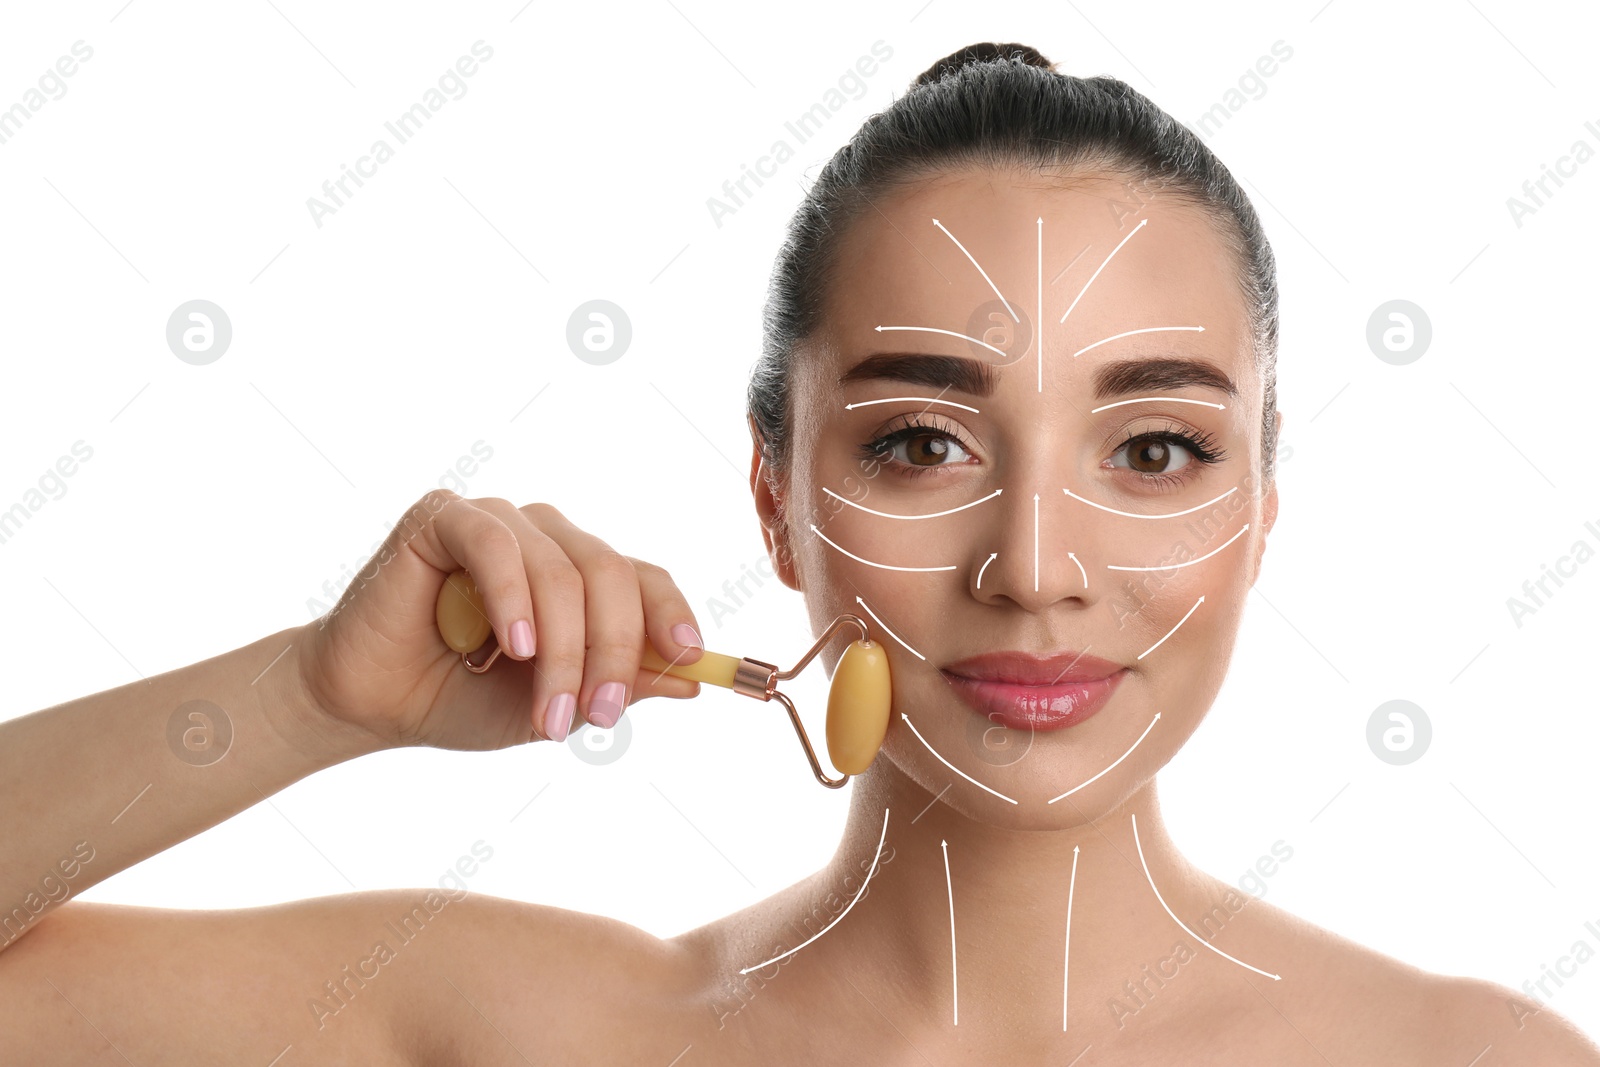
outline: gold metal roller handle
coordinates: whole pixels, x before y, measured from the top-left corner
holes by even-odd
[[[704,650],[698,662],[672,665],[658,655],[647,639],[640,654],[643,668],[728,689],[763,701],[778,700],[783,704],[817,781],[830,788],[840,788],[850,776],[864,772],[879,751],[889,722],[892,694],[887,656],[882,646],[871,640],[865,622],[851,613],[836,617],[796,665],[785,672],[763,661]],[[792,679],[812,660],[842,626],[853,625],[861,634],[843,652],[830,685],[825,731],[829,758],[843,776],[831,779],[825,774],[791,699],[776,688],[778,681]],[[438,597],[436,613],[437,628],[448,647],[461,654],[463,664],[474,673],[486,672],[500,655],[498,644],[480,665],[468,658],[488,641],[492,632],[480,595],[469,573],[460,569],[449,576]]]

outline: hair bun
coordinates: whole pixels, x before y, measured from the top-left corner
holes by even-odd
[[[934,82],[969,65],[1006,60],[1019,60],[1027,64],[1055,72],[1055,65],[1034,48],[1018,43],[1005,43],[983,42],[970,45],[937,61],[912,83],[913,88]]]

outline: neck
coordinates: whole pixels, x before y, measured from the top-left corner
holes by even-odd
[[[831,863],[810,883],[812,896],[829,886],[841,898],[825,917],[830,919],[854,898],[883,838],[883,847],[865,892],[838,924],[801,951],[815,954],[812,963],[844,974],[879,1010],[930,1035],[954,1024],[972,1038],[988,1034],[1006,1041],[1060,1041],[1063,1023],[1063,976],[1071,963],[1067,999],[1072,1031],[1117,1029],[1183,977],[1178,968],[1213,953],[1203,944],[1250,899],[1190,865],[1173,845],[1162,822],[1152,781],[1111,811],[1065,830],[1014,830],[974,821],[912,781],[885,760],[882,768],[857,779],[845,836]],[[956,957],[952,982],[952,908]],[[974,788],[958,780],[950,788]]]

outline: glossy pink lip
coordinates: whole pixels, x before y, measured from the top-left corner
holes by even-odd
[[[1123,669],[1120,664],[1070,650],[1046,656],[1017,651],[1002,651],[982,654],[947,664],[942,670],[971,679],[1037,686],[1101,680]]]
[[[1103,707],[1128,670],[1112,662],[1070,651],[1046,657],[1007,651],[972,657],[941,668],[941,674],[967,705],[992,722],[1012,729],[1036,731],[1062,729],[1085,721]]]

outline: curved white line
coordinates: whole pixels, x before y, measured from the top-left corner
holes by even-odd
[[[1161,713],[1157,712],[1144,731],[1128,750],[1114,762],[1092,777],[1079,785],[1055,798],[1046,802],[1052,804],[1084,788],[1120,764],[1141,743],[1161,717]]]
[[[1171,326],[1167,327],[1147,328],[1128,331],[1111,336],[1094,343],[1073,353],[1075,357],[1102,345],[1129,336],[1154,332],[1189,331],[1204,332],[1204,326]]]
[[[1113,250],[1091,276],[1077,296],[1058,322],[1063,323],[1092,284],[1117,253],[1135,234],[1147,224],[1148,219],[1143,219],[1134,228]]]
[[[1139,567],[1131,567],[1112,565],[1107,565],[1107,569],[1117,569],[1131,571],[1166,571],[1199,563],[1211,557],[1225,548],[1250,528],[1250,524],[1246,523],[1238,532],[1226,542],[1206,555],[1193,560],[1167,566]]]
[[[1136,658],[1141,660],[1157,648],[1183,625],[1206,598],[1202,595],[1179,622],[1152,646]]]
[[[1137,851],[1151,888],[1158,901],[1177,925],[1201,944],[1234,963],[1274,980],[1281,980],[1281,976],[1264,971],[1243,962],[1210,944],[1206,939],[1200,937],[1181,922],[1166,904],[1155,886],[1142,852],[1137,830],[1136,813],[1130,813]]]
[[[1014,804],[1019,802],[977,781],[953,765],[935,750],[922,736],[906,714],[902,711],[902,718],[928,750],[947,767],[973,784],[999,798]]]
[[[876,613],[869,607],[861,596],[857,595],[856,600],[888,634],[919,659],[927,660],[925,656],[913,648],[890,629]]]
[[[1218,410],[1225,410],[1225,405],[1196,399],[1172,397],[1143,397],[1116,402],[1091,409],[1091,414],[1119,406],[1141,402],[1162,401],[1189,403],[1212,407]]]
[[[1005,306],[1008,313],[1012,314],[1014,322],[1020,322],[1020,318],[992,280],[977,261],[965,247],[936,217],[930,220],[945,233],[969,259]]]
[[[798,951],[818,938],[843,918],[861,897],[875,872],[882,849],[887,827],[889,809],[886,808],[883,828],[880,834],[880,840],[872,866],[857,893],[848,906],[826,926],[804,942],[781,954],[754,966],[741,969],[739,973],[744,974],[764,967]]]
[[[1009,358],[1009,354],[998,348],[980,340],[958,332],[935,328],[908,326],[888,326],[880,325],[873,328],[877,331],[893,330],[937,333],[960,338],[987,348],[1003,358]]]
[[[1001,494],[1003,490],[998,489],[989,495],[976,501],[940,512],[917,515],[902,515],[886,513],[868,508],[845,498],[823,486],[822,491],[844,503],[876,516],[894,519],[922,519],[945,516],[976,505]]]
[[[981,581],[983,573],[989,564],[997,557],[998,553],[992,553],[980,569],[976,582],[977,588],[981,588]]]
[[[1116,510],[1079,496],[1064,488],[1063,491],[1070,497],[1086,504],[1117,515],[1139,519],[1157,519],[1175,517],[1189,514],[1209,507],[1236,491],[1239,487],[1235,486],[1226,492],[1211,500],[1195,507],[1174,513],[1166,513],[1158,515],[1143,515]]]
[[[929,571],[943,571],[956,569],[955,565],[940,567],[902,567],[878,563],[864,559],[849,552],[829,539],[813,524],[809,524],[811,529],[828,544],[849,557],[867,565],[891,570],[924,572]]]
[[[893,397],[852,403],[844,405],[846,410],[882,403],[913,400],[947,404],[965,409],[974,413],[980,413],[977,408],[955,402],[947,401],[938,398],[922,397]]]

